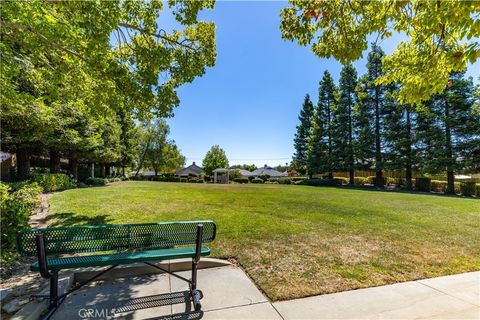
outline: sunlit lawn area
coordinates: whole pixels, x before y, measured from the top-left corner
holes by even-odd
[[[235,257],[258,285],[273,300],[286,299],[339,291],[480,269],[480,201],[475,199],[363,190],[285,185],[215,185],[132,181],[118,183],[105,187],[74,189],[54,194],[50,200],[51,225],[68,225],[151,222],[202,219],[214,219],[218,226],[217,240],[211,245],[215,257]]]

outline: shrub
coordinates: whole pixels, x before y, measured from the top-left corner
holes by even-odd
[[[473,181],[464,181],[460,183],[460,187],[461,195],[466,196],[474,196],[476,193],[476,183]]]
[[[355,185],[364,185],[366,180],[366,178],[362,177],[354,177],[354,181]]]
[[[445,181],[435,180],[431,180],[431,191],[436,192],[445,192],[447,188],[447,182]]]
[[[377,180],[376,176],[368,176],[365,180],[365,184],[376,185],[375,181]],[[387,182],[387,179],[384,177],[380,178],[378,179],[380,179],[380,183],[377,185],[385,186]]]
[[[186,178],[180,178],[180,181],[178,182],[185,183],[189,180]]]
[[[237,183],[245,184],[249,182],[249,179],[247,178],[234,178],[233,181]]]
[[[480,183],[476,183],[476,196],[479,197],[480,197]]]
[[[42,173],[38,174],[33,174],[31,180],[32,181],[37,183],[42,187],[44,192],[51,192],[63,190],[76,187],[76,182],[71,179],[68,175],[61,173],[56,174],[46,173]]]
[[[198,179],[194,178],[188,178],[187,181],[189,183],[197,183]]]
[[[2,249],[1,251],[2,259],[8,259],[12,257],[15,249],[16,234],[20,231],[28,226],[29,217],[34,207],[40,204],[40,200],[39,196],[42,190],[42,189],[37,183],[26,184],[16,191],[13,191],[8,185],[0,183],[0,208],[1,212],[0,219],[0,223],[2,228],[1,237]]]
[[[289,178],[280,178],[276,180],[279,182],[277,183],[281,184],[285,184],[289,185],[292,184],[292,180]]]
[[[396,184],[396,179],[391,177],[387,177],[385,178],[384,178],[386,182],[386,185],[391,186],[395,186]]]
[[[234,179],[239,178],[243,177],[242,176],[241,173],[237,170],[232,170],[229,172],[229,176],[230,180],[234,181]]]
[[[461,183],[457,181],[458,182],[454,182],[454,192],[457,194],[461,194]]]
[[[431,190],[431,179],[428,177],[417,177],[416,179],[415,188],[416,190],[426,192],[430,192]]]
[[[25,202],[26,205],[32,209],[40,205],[40,199],[39,195],[42,193],[43,189],[35,182],[28,184],[25,185],[21,188],[13,193],[14,197],[18,200],[24,202]]]
[[[333,178],[335,179],[308,179],[304,180],[301,184],[312,186],[336,186],[341,185],[342,181],[342,180]]]
[[[267,184],[279,184],[278,180],[274,179],[275,180],[268,180],[263,183]]]
[[[108,182],[107,179],[94,177],[88,177],[85,182],[87,185],[96,186],[102,186],[107,185]]]
[[[292,182],[296,182],[305,180],[306,179],[308,178],[306,177],[301,176],[295,177],[296,176],[292,177],[289,177],[289,180],[290,178]]]
[[[335,177],[332,179],[336,180],[337,185],[347,185],[349,182],[349,178],[341,177]]]
[[[252,178],[251,183],[261,184],[264,183],[264,180],[262,179],[253,179]]]
[[[211,181],[211,177],[209,176],[204,176],[204,177],[205,182],[210,182]]]
[[[260,178],[264,181],[267,181],[270,177],[270,175],[262,175],[258,177]]]
[[[88,186],[86,183],[82,182],[78,182],[77,184],[77,188],[87,188]]]

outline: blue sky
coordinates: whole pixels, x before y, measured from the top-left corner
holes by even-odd
[[[214,10],[202,12],[201,20],[216,22],[217,50],[217,61],[215,67],[208,69],[205,75],[182,87],[178,90],[181,103],[175,110],[175,117],[168,119],[171,129],[171,135],[187,159],[187,165],[194,161],[201,164],[203,157],[212,145],[218,144],[225,150],[231,164],[255,163],[258,167],[264,164],[275,165],[289,163],[293,152],[293,139],[298,121],[298,116],[305,94],[309,93],[316,104],[318,84],[325,70],[329,70],[337,82],[342,65],[333,59],[319,59],[309,49],[281,39],[279,27],[279,12],[286,4],[285,2],[217,1]],[[380,43],[387,55],[393,51],[401,37],[397,36]],[[354,63],[360,76],[365,72],[365,58]],[[469,67],[468,74],[479,77],[480,63]]]

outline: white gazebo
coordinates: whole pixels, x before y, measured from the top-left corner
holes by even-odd
[[[213,182],[216,183],[224,183],[228,184],[229,182],[229,172],[230,170],[226,168],[218,168],[214,170],[213,171],[214,175],[214,179]],[[225,175],[222,175],[226,173],[226,177]],[[219,176],[220,173],[220,178]]]

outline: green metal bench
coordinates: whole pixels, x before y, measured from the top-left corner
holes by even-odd
[[[17,248],[19,253],[24,256],[37,256],[38,261],[31,265],[31,271],[39,271],[42,277],[50,279],[49,309],[44,319],[49,319],[69,294],[119,265],[141,262],[168,273],[189,283],[191,297],[196,311],[201,309],[200,294],[197,288],[197,265],[201,256],[210,255],[210,249],[201,245],[215,240],[216,232],[216,224],[212,221],[188,221],[181,222],[88,226],[35,229],[30,229],[20,232],[17,237]],[[66,269],[99,266],[109,266],[88,280],[78,284],[62,295],[58,295],[58,274],[60,270]],[[192,279],[187,279],[162,268],[152,262],[179,259],[182,258],[192,258]],[[91,255],[62,256],[62,255],[101,252],[114,252]]]

